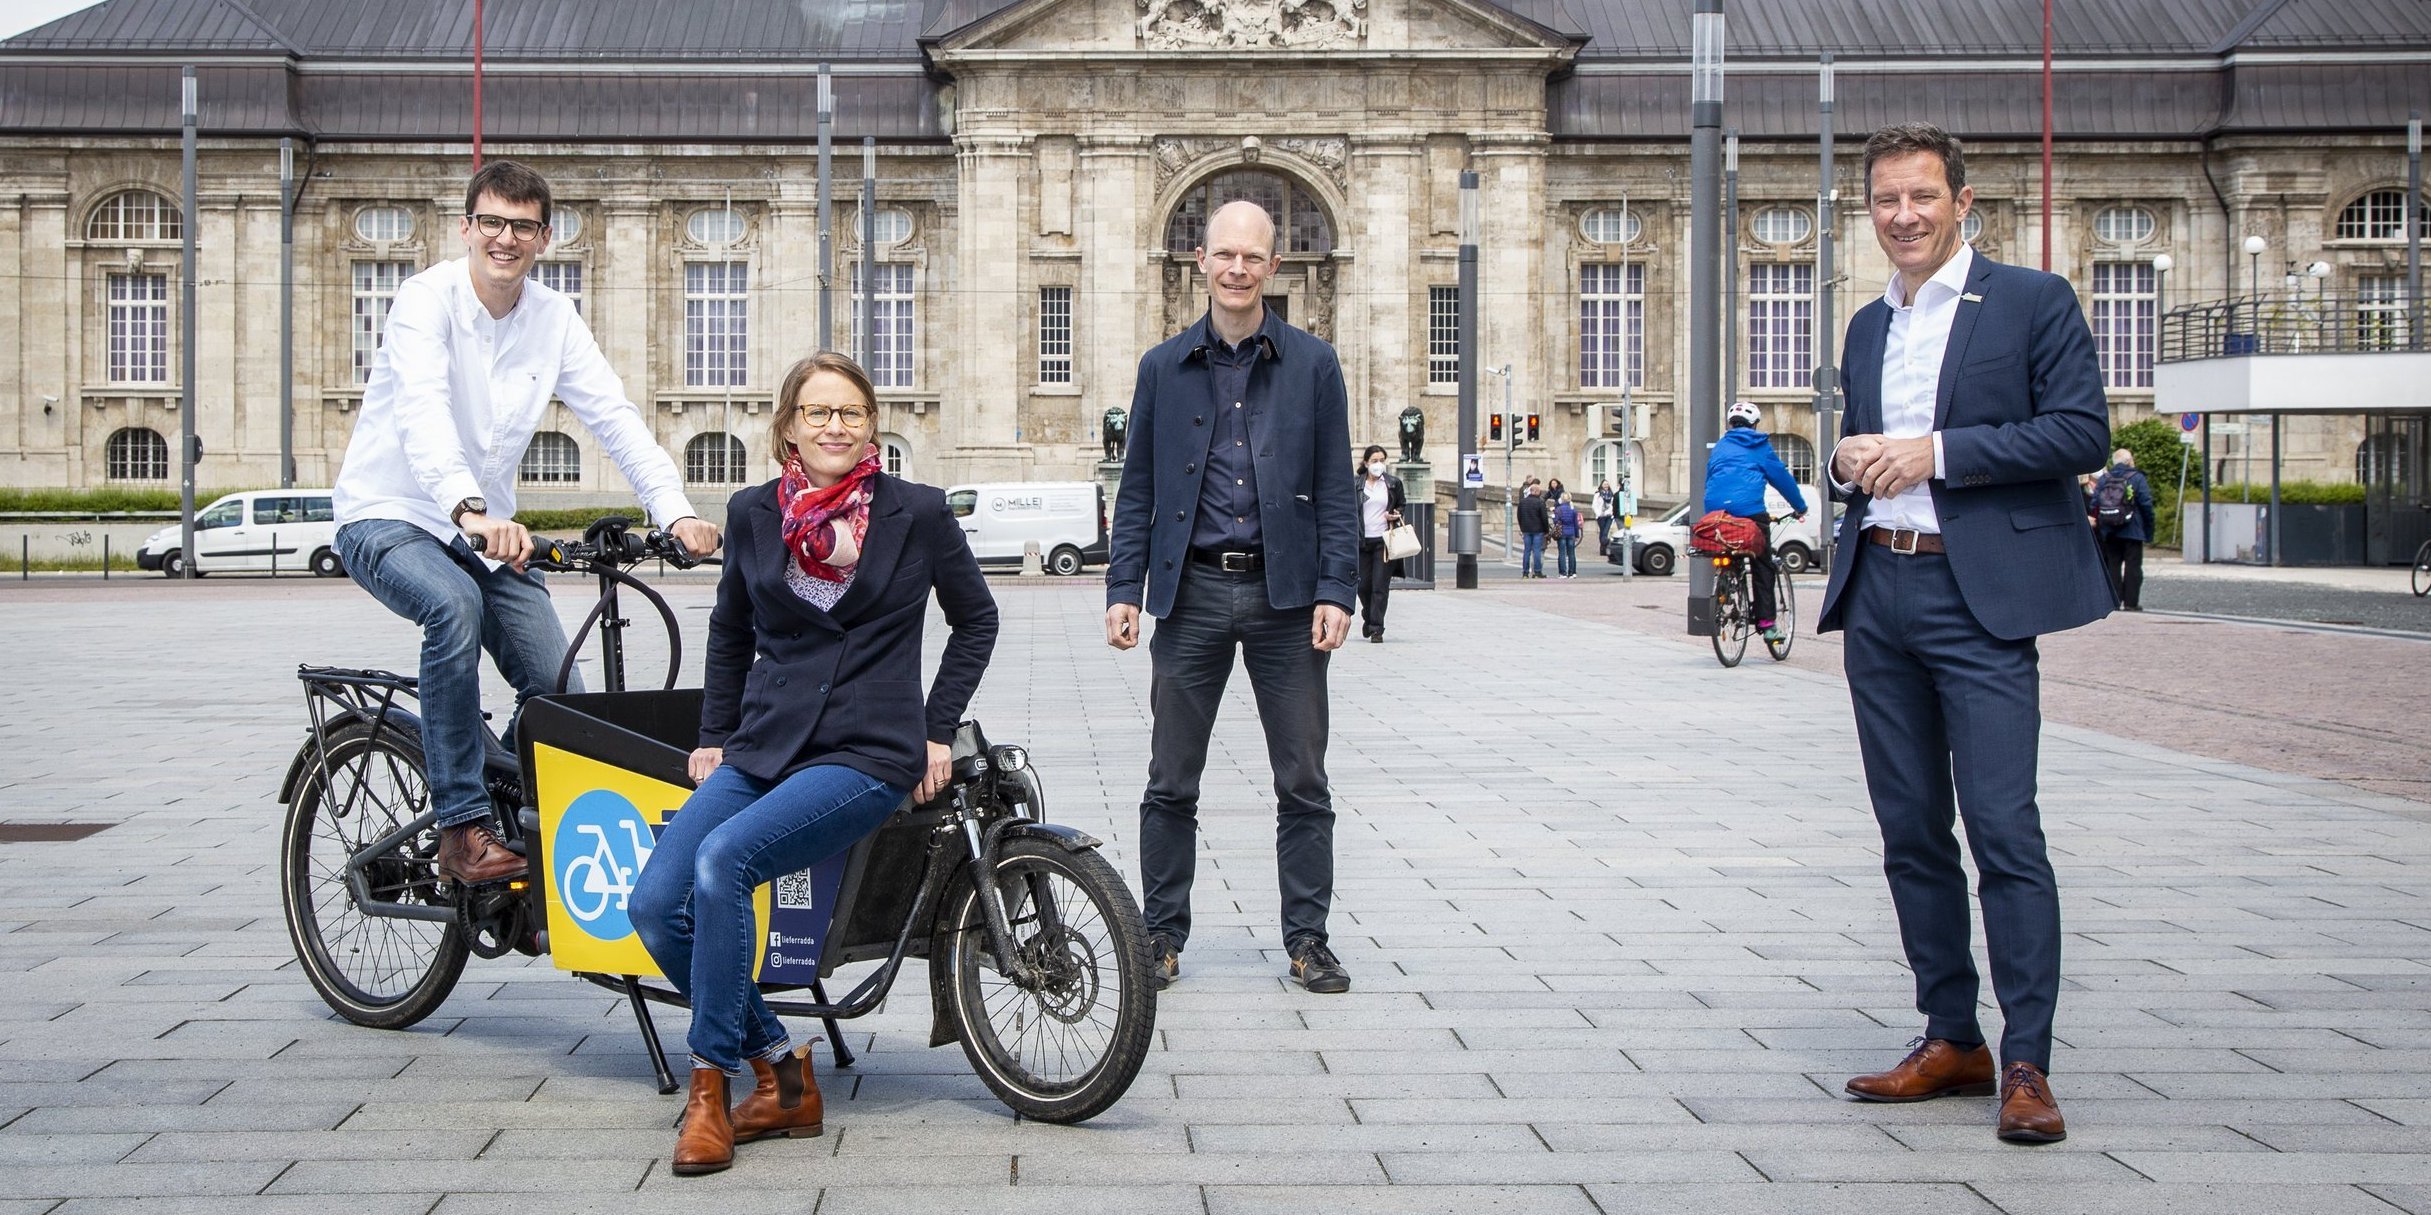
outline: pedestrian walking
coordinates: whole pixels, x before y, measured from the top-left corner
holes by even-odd
[[[1522,578],[1544,578],[1543,556],[1550,519],[1545,498],[1533,477],[1523,484],[1521,498],[1515,510],[1522,546]]]
[[[1575,506],[1565,496],[1554,500],[1550,529],[1557,552],[1557,574],[1564,579],[1574,579],[1577,572],[1576,552],[1583,529],[1581,517]]]
[[[1609,481],[1599,481],[1593,500],[1593,510],[1598,532],[1598,556],[1604,556],[1609,554],[1611,532],[1617,518],[1617,499]]]
[[[2119,608],[2133,612],[2141,612],[2140,595],[2143,579],[2143,550],[2154,534],[2154,493],[2147,477],[2135,467],[2133,452],[2122,447],[2112,453],[2112,464],[2095,482],[2090,501],[2106,573],[2116,593]]]
[[[1403,482],[1389,472],[1385,448],[1372,444],[1364,451],[1360,470],[1355,474],[1362,526],[1359,555],[1359,595],[1363,636],[1372,643],[1382,643],[1385,632],[1384,621],[1393,579],[1399,572],[1401,563],[1385,558],[1385,532],[1401,523],[1405,503]]]

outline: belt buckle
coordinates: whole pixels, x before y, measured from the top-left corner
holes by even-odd
[[[1224,572],[1249,572],[1252,568],[1251,562],[1252,554],[1241,552],[1223,552],[1218,555],[1220,569]]]
[[[1893,528],[1891,536],[1891,548],[1894,553],[1902,555],[1915,555],[1922,533],[1912,529]],[[1901,547],[1900,540],[1904,536],[1907,542],[1906,547]]]

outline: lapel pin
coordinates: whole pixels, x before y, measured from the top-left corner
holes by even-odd
[[[1975,293],[1963,293],[1961,297],[1962,302],[1982,303],[1984,298],[1981,294]]]

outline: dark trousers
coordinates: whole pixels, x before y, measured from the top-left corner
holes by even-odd
[[[1358,589],[1363,635],[1382,634],[1391,588],[1393,562],[1385,558],[1383,538],[1379,537],[1363,537],[1359,557]]]
[[[1771,540],[1771,520],[1769,516],[1744,517],[1756,526],[1760,539],[1755,552],[1749,555],[1753,622],[1760,623],[1774,620],[1777,612],[1777,597],[1778,559]]]
[[[1326,654],[1311,647],[1312,607],[1280,610],[1270,607],[1263,572],[1221,573],[1192,564],[1181,577],[1171,612],[1157,622],[1149,641],[1152,658],[1152,739],[1148,781],[1141,805],[1141,870],[1146,928],[1179,948],[1189,937],[1200,787],[1216,714],[1238,650],[1258,707],[1277,796],[1277,869],[1284,940],[1308,935],[1324,941],[1333,885],[1333,812],[1324,764],[1329,726]]]
[[[2140,609],[2140,593],[2143,580],[2142,561],[2144,543],[2106,533],[2100,536],[2100,546],[2106,570],[2118,601],[2125,608]]]
[[[2036,804],[2039,709],[2038,651],[2034,639],[2004,640],[1987,633],[1967,608],[1944,556],[1871,548],[1858,557],[1846,595],[1844,658],[1867,783],[1884,845],[1884,866],[1928,1035],[1967,1045],[1984,1040],[1975,1012],[1980,981],[1970,953],[1970,900],[1952,820],[1962,816],[1977,870],[1992,978],[2005,1022],[2000,1058],[2048,1067],[2061,957],[2059,903]]]

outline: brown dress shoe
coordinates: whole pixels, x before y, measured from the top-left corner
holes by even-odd
[[[750,1060],[757,1081],[755,1089],[734,1106],[729,1116],[734,1143],[741,1144],[769,1137],[815,1137],[823,1133],[823,1104],[809,1056],[807,1044],[797,1052],[782,1056],[773,1063],[763,1057]]]
[[[724,1171],[733,1161],[734,1138],[728,1112],[728,1078],[722,1070],[696,1067],[692,1071],[691,1085],[682,1119],[671,1168],[676,1175],[697,1175]]]
[[[1996,1137],[2009,1142],[2033,1144],[2057,1142],[2066,1138],[2065,1124],[2043,1070],[2030,1063],[2016,1062],[2008,1065],[2001,1078],[2001,1100]]]
[[[1922,1039],[1900,1064],[1885,1072],[1855,1077],[1846,1082],[1845,1091],[1858,1099],[1885,1103],[1903,1103],[1957,1095],[1989,1095],[1994,1092],[1995,1064],[1989,1049],[1982,1045],[1964,1049],[1944,1039]]]
[[[453,881],[468,885],[525,875],[527,871],[527,858],[513,852],[486,823],[474,822],[442,830],[439,847],[434,859],[440,874]]]

